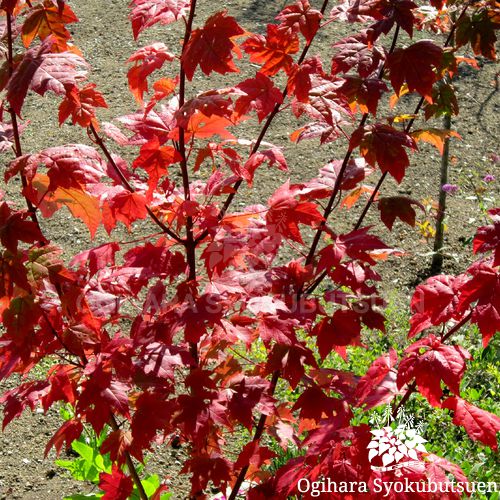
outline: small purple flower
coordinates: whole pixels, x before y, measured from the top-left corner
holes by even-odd
[[[489,183],[494,182],[495,180],[495,176],[491,174],[487,174],[483,179],[484,182]]]
[[[490,160],[495,164],[499,164],[500,162],[500,155],[494,153],[490,155]]]
[[[450,194],[454,194],[458,191],[459,187],[458,185],[450,184],[446,184],[442,185],[442,190],[447,193]]]

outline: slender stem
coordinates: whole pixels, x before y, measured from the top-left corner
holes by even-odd
[[[370,207],[374,202],[382,185],[386,178],[388,173],[387,171],[382,174],[377,183],[369,199],[365,205],[362,212],[359,217],[354,227],[354,231],[355,230],[359,229]]]
[[[441,274],[444,257],[443,253],[444,239],[444,222],[446,214],[447,202],[447,194],[443,187],[444,185],[448,183],[450,139],[447,136],[444,141],[443,153],[441,159],[441,166],[439,190],[438,210],[436,224],[436,231],[433,250],[434,254],[432,258],[431,271],[434,275]],[[450,131],[451,127],[451,114],[446,114],[443,119],[443,126],[445,130]]]
[[[179,110],[184,106],[186,97],[186,75],[183,60],[183,56],[191,36],[196,7],[196,0],[191,0],[189,15],[186,25],[184,36],[181,58],[180,57]],[[197,242],[194,238],[194,225],[192,216],[186,217],[186,238],[184,244],[186,251],[186,257],[189,271],[187,281],[192,281],[196,280],[196,250]],[[186,147],[185,131],[183,127],[178,127],[179,133],[179,140],[176,145],[181,157],[181,171],[183,186],[185,200],[190,200],[191,196],[190,191],[190,185]],[[190,341],[190,352],[196,367],[199,363],[199,359],[197,343]]]
[[[103,153],[120,180],[123,186],[130,192],[136,192],[133,187],[128,181],[116,163],[106,145],[92,124],[89,125],[89,130],[92,134],[93,140],[99,147]],[[179,243],[183,243],[183,240],[160,220],[148,206],[146,206],[147,213],[154,222],[161,228],[163,232],[167,234],[172,238]]]
[[[249,467],[248,464],[241,469],[239,473],[228,500],[235,500],[241,486],[244,480]],[[262,414],[257,425],[254,436],[252,442],[259,441],[264,431],[267,418],[266,414]],[[269,393],[271,396],[275,393],[276,386],[280,376],[280,371],[278,370],[273,373],[269,389]]]
[[[142,500],[148,500],[148,497],[141,482],[139,475],[130,454],[127,450],[124,454],[126,460],[126,464],[131,476],[134,483],[137,489],[139,496]],[[110,424],[113,430],[115,431],[119,430],[119,426],[114,415],[112,413],[110,419]]]
[[[13,19],[11,14],[7,12],[7,54],[8,72],[9,80],[14,71],[13,39],[12,25]],[[9,114],[11,119],[14,141],[14,151],[17,158],[21,157],[23,154],[20,138],[19,125],[18,126],[17,116],[13,109],[9,106]],[[30,200],[24,194],[25,201],[32,221],[39,226],[38,217],[37,219],[36,209]],[[28,184],[25,176],[23,172],[20,173],[23,190],[25,190]]]

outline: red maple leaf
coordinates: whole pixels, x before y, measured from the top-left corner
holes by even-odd
[[[269,209],[266,215],[266,222],[269,230],[275,231],[285,237],[301,243],[303,242],[298,226],[299,223],[307,225],[312,225],[319,222],[323,219],[315,203],[309,202],[300,202],[294,198],[300,188],[296,186],[291,186],[288,181],[277,189],[268,201]]]
[[[285,33],[290,32],[294,33],[299,32],[303,35],[307,42],[310,42],[314,37],[320,26],[320,22],[323,16],[322,16],[321,12],[312,8],[308,0],[298,0],[297,2],[284,8],[275,19],[280,21],[279,30]]]
[[[442,406],[453,411],[453,423],[464,427],[467,433],[473,440],[481,442],[496,451],[498,448],[498,444],[496,436],[500,429],[500,418],[493,414],[479,408],[458,397],[450,397],[444,402]]]
[[[280,32],[278,25],[269,24],[267,27],[267,34],[265,38],[263,35],[253,35],[246,40],[242,45],[243,50],[250,55],[250,61],[262,65],[260,72],[265,75],[272,76],[282,70],[288,73],[292,69],[293,61],[291,54],[297,53],[299,49],[299,41],[297,35],[293,33],[287,34]]]
[[[462,315],[458,309],[459,294],[463,285],[467,280],[465,275],[454,276],[444,275],[438,275],[428,279],[425,283],[418,286],[415,291],[411,301],[411,310],[413,314],[410,322],[411,326],[409,336],[412,337],[430,326],[444,323],[451,319],[460,319]]]
[[[396,219],[397,218],[413,227],[415,225],[416,213],[413,205],[420,207],[424,212],[425,210],[421,203],[416,200],[403,196],[395,196],[393,197],[384,197],[379,199],[378,202],[377,207],[380,212],[380,216],[383,223],[391,230]]]
[[[239,96],[235,103],[235,110],[239,115],[243,115],[247,113],[251,110],[256,110],[259,121],[260,123],[275,107],[283,102],[283,96],[281,91],[274,85],[273,81],[261,72],[257,72],[255,78],[247,79],[236,86]]]
[[[288,171],[287,162],[281,149],[277,147],[273,147],[270,149],[255,152],[251,155],[242,167],[235,172],[240,174],[247,181],[250,186],[252,185],[255,172],[260,166],[266,162],[270,168],[274,166],[283,171]]]
[[[148,214],[146,206],[146,199],[144,195],[136,192],[130,192],[124,188],[118,187],[105,201],[103,211],[105,228],[109,231],[115,227],[117,222],[123,222],[129,230],[133,221],[146,218]]]
[[[353,149],[359,146],[360,152],[367,162],[374,167],[378,164],[382,172],[389,172],[399,184],[404,177],[406,169],[409,165],[409,160],[404,147],[415,150],[417,147],[413,138],[407,134],[388,125],[378,123],[376,124],[359,128],[353,132],[350,141],[350,148]]]
[[[59,107],[59,124],[63,124],[70,115],[74,126],[77,124],[86,128],[92,124],[97,130],[99,128],[96,118],[96,114],[95,107],[101,107],[106,108],[108,107],[103,96],[100,92],[95,90],[96,84],[90,83],[85,86],[81,89],[73,85],[67,86],[66,95]]]
[[[405,81],[411,93],[415,91],[424,96],[432,105],[432,86],[440,78],[437,72],[441,64],[443,56],[443,49],[432,42],[427,40],[422,40],[406,48],[397,48],[393,53],[388,56],[387,62],[391,83],[398,96]]]
[[[288,95],[294,95],[299,102],[307,103],[309,100],[309,93],[312,87],[312,75],[316,74],[325,77],[321,60],[318,56],[306,59],[299,65],[294,64],[289,73],[289,77],[288,81],[287,90]]]
[[[142,168],[147,172],[149,177],[148,182],[150,189],[154,189],[157,186],[159,179],[168,173],[168,167],[173,164],[180,161],[181,157],[177,150],[172,146],[160,146],[160,143],[157,137],[154,138],[142,146],[141,147],[139,155],[132,164],[132,168]]]
[[[51,35],[59,41],[64,46],[71,36],[65,25],[68,24],[78,22],[78,19],[68,4],[64,3],[61,10],[49,1],[45,1],[44,3],[36,6],[30,11],[22,26],[22,39],[25,47],[28,47],[36,36],[43,40]]]
[[[143,104],[143,94],[148,91],[148,86],[147,77],[156,70],[161,68],[165,62],[169,62],[174,60],[174,55],[168,52],[167,47],[162,43],[154,43],[154,44],[143,47],[138,50],[126,61],[130,63],[136,63],[129,70],[127,74],[129,87],[139,104]]]
[[[474,254],[479,253],[484,253],[490,251],[494,251],[494,255],[493,266],[500,266],[500,209],[489,209],[489,214],[493,221],[493,225],[484,226],[479,228],[478,229],[474,238],[473,247]]]
[[[460,394],[460,383],[466,368],[466,361],[472,358],[463,347],[456,345],[452,346],[443,344],[437,337],[431,335],[415,343],[405,350],[406,355],[400,363],[398,370],[397,383],[399,389],[415,378],[420,393],[426,397],[431,405],[439,407],[441,398],[443,393],[440,382],[444,382],[454,394]]]
[[[206,21],[204,26],[193,31],[187,45],[183,50],[182,63],[188,79],[192,80],[195,71],[198,65],[199,65],[204,74],[208,75],[214,71],[223,74],[230,72],[239,72],[233,61],[232,52],[239,53],[239,49],[233,39],[238,36],[242,35],[246,32],[241,28],[233,17],[227,15],[227,11],[222,11],[213,15]]]
[[[20,115],[23,104],[28,91],[30,89],[43,96],[48,90],[60,95],[66,95],[66,86],[75,85],[86,76],[86,71],[77,68],[87,67],[88,65],[83,58],[72,52],[50,53],[56,41],[53,36],[49,36],[39,45],[28,50],[14,72],[7,86],[7,98],[16,114]]]
[[[345,95],[353,112],[358,108],[363,113],[371,113],[376,116],[378,103],[383,93],[387,90],[387,86],[383,81],[373,78],[361,78],[346,76],[344,84],[340,87],[340,92]]]
[[[477,325],[483,337],[483,347],[487,346],[491,338],[496,332],[500,330],[500,270],[491,266],[491,262],[479,261],[468,268],[468,273],[473,277],[461,286],[458,307],[459,311],[463,313],[471,306],[473,306],[471,321]]]
[[[231,100],[224,95],[228,91],[208,91],[198,95],[194,98],[187,101],[175,114],[178,127],[187,128],[190,120],[197,111],[208,117],[223,117],[229,119],[232,117],[233,112]]]
[[[48,442],[45,449],[45,458],[53,446],[56,450],[56,453],[59,454],[64,443],[66,443],[66,448],[69,449],[72,442],[79,438],[83,430],[83,425],[81,421],[73,418],[74,419],[67,420],[56,432]]]
[[[190,4],[190,0],[134,0],[131,2],[132,10],[129,16],[132,26],[134,37],[136,39],[142,31],[158,23],[165,25],[174,22],[185,15],[188,10]]]
[[[345,73],[354,68],[358,73],[361,78],[368,78],[379,66],[381,62],[385,60],[385,53],[383,47],[374,46],[370,41],[367,32],[362,32],[359,34],[347,37],[334,44],[333,48],[337,50],[332,59],[331,74],[335,75],[339,73]]]
[[[0,202],[0,240],[3,246],[12,252],[16,254],[19,240],[27,243],[44,242],[46,241],[38,226],[35,222],[28,220],[29,214],[25,212],[12,212],[6,202]]]
[[[351,345],[360,345],[361,322],[360,317],[356,312],[349,309],[342,309],[334,312],[332,316],[323,318],[313,329],[312,334],[317,336],[317,343],[320,355],[322,359],[326,358],[334,349],[340,354],[345,357],[345,347]]]
[[[113,464],[111,475],[102,471],[99,476],[99,487],[104,493],[103,500],[127,500],[131,495],[133,488],[133,482],[131,478],[123,473],[117,465]]]
[[[377,406],[390,403],[399,393],[396,381],[397,373],[395,367],[398,358],[395,350],[391,348],[389,353],[380,357],[373,361],[363,377],[359,381],[356,390],[355,396],[357,400],[357,405],[364,408],[367,411]]]

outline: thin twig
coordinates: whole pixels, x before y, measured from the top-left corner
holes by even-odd
[[[127,467],[129,471],[133,481],[137,489],[139,496],[142,500],[148,500],[148,497],[142,484],[138,473],[131,456],[129,452],[125,451],[124,453]],[[113,431],[118,431],[120,427],[117,422],[115,417],[111,412],[110,423]]]
[[[135,189],[128,181],[121,170],[116,163],[105,143],[98,133],[93,124],[90,124],[89,129],[92,135],[91,139],[97,144],[103,153],[120,180],[122,184],[129,192],[134,193]],[[147,213],[154,222],[161,228],[163,232],[167,234],[176,241],[183,244],[184,242],[179,236],[164,224],[148,206],[146,206]]]

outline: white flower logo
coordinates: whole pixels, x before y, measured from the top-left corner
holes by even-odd
[[[418,461],[418,451],[426,453],[426,449],[424,445],[427,441],[420,436],[419,432],[411,427],[413,424],[413,417],[409,417],[403,414],[398,415],[397,426],[394,430],[389,424],[381,429],[376,429],[371,431],[373,437],[367,448],[369,451],[368,458],[371,463],[376,457],[380,457],[384,468],[389,467],[394,468],[405,459],[404,462],[411,460]],[[390,418],[389,423],[394,420]]]

